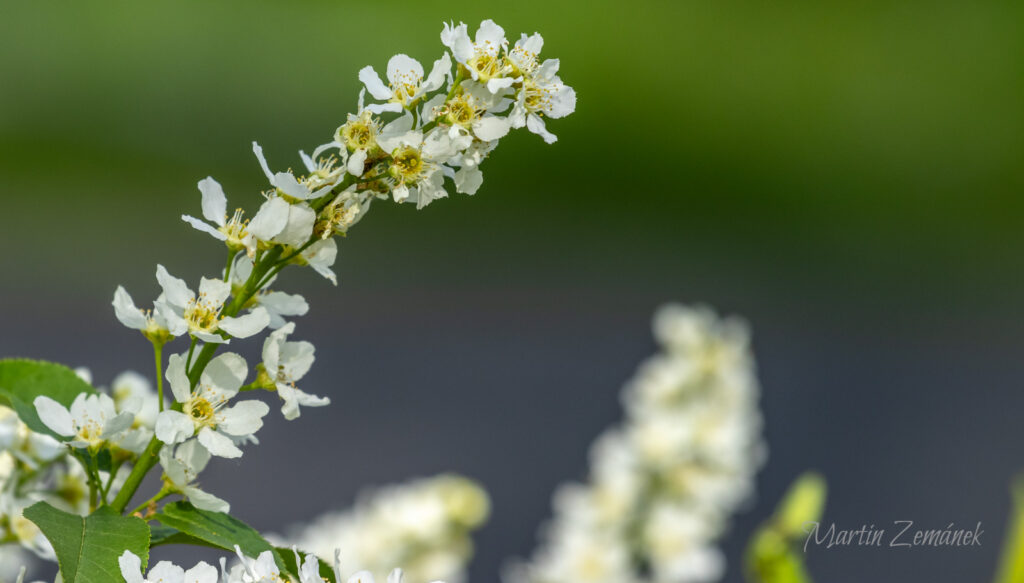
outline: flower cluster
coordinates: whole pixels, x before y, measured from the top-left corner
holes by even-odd
[[[723,559],[713,543],[726,527],[729,515],[753,492],[753,478],[766,453],[760,437],[761,420],[757,405],[758,388],[745,325],[735,320],[719,320],[710,310],[672,305],[664,307],[655,315],[654,332],[664,351],[645,362],[624,391],[625,422],[602,435],[593,445],[590,483],[563,486],[555,496],[555,518],[546,531],[545,543],[530,562],[510,568],[507,579],[516,583],[685,583],[717,580],[723,571]]]
[[[81,491],[73,492],[69,489],[61,488],[68,465],[64,462],[65,450],[55,439],[29,430],[12,409],[0,406],[0,482],[3,486],[0,492],[0,539],[10,543],[18,543],[21,547],[44,559],[54,559],[53,549],[37,527],[21,515],[24,508],[41,499],[49,498],[60,499],[60,503],[75,508],[79,507],[82,498]],[[8,551],[14,557],[4,562],[7,575],[17,571],[13,561],[24,553]]]
[[[67,511],[80,514],[88,513],[91,476],[60,441],[50,436],[30,430],[10,408],[0,406],[0,508],[0,540],[18,543],[38,557],[47,560],[55,560],[52,547],[35,524],[25,518],[22,513],[27,506],[42,500]],[[101,388],[95,395],[80,394],[68,409],[47,397],[37,398],[37,409],[41,421],[57,434],[67,436],[69,445],[87,448],[108,444],[114,466],[142,450],[152,436],[158,406],[155,393],[147,380],[136,372],[128,371],[116,377],[108,391]],[[116,493],[123,481],[124,473],[110,468],[96,473],[100,488]],[[75,372],[86,381],[91,381],[91,374],[85,368]]]
[[[271,408],[255,394],[274,393],[286,420],[298,419],[303,408],[328,406],[330,399],[299,388],[316,358],[313,344],[295,339],[297,319],[310,310],[303,296],[278,289],[279,274],[288,266],[308,267],[336,285],[337,240],[367,215],[373,200],[416,203],[418,209],[454,191],[474,195],[483,181],[480,164],[510,130],[523,127],[554,143],[543,118],[563,118],[575,109],[575,92],[558,78],[559,60],[538,58],[544,41],[537,33],[510,44],[500,27],[487,19],[471,39],[466,24],[445,24],[440,35],[445,51],[425,77],[421,63],[406,55],[396,55],[386,64],[387,85],[371,66],[357,74],[363,85],[356,113],[347,114],[331,140],[307,153],[299,151],[305,172],[273,170],[257,142],[252,149],[267,181],[260,189],[260,204],[254,213],[230,209],[223,187],[210,176],[198,182],[202,218],[185,215],[182,220],[224,245],[223,270],[190,283],[157,264],[154,276],[161,291],[143,308],[119,285],[111,302],[117,319],[153,344],[155,389],[139,374],[120,376],[110,391],[93,389],[91,379],[48,393],[36,387],[18,389],[32,413],[22,419],[7,409],[0,409],[0,543],[15,542],[50,560],[62,554],[22,512],[27,506],[43,523],[60,515],[113,514],[160,522],[164,533],[177,530],[168,507],[198,520],[223,520],[230,507],[227,501],[202,489],[197,479],[213,458],[239,458],[255,438]],[[438,572],[458,579],[471,547],[467,533],[482,522],[489,508],[485,493],[466,479],[445,477],[384,493],[356,509],[348,532],[320,532],[329,548],[313,541],[303,545],[325,553],[339,545],[348,553],[335,561],[347,571],[370,567],[379,575],[400,564],[419,577]],[[220,572],[202,563],[187,572],[166,562],[156,565],[148,576],[152,581],[279,581],[301,575],[302,583],[319,580],[317,561],[308,557],[295,573],[269,554]],[[149,472],[160,464],[160,490],[133,509],[129,505]],[[265,334],[260,362],[253,364],[227,346]],[[125,580],[142,583],[141,559],[129,553],[120,558]],[[73,378],[68,369],[35,361],[32,369]],[[196,540],[195,523],[179,519],[180,535]],[[26,386],[40,382],[35,373],[23,375]],[[373,581],[365,571],[349,581]],[[179,347],[167,355],[164,350],[180,340]]]
[[[225,558],[220,559],[220,569],[201,561],[188,570],[168,561],[159,562],[144,576],[142,572],[142,560],[130,551],[125,551],[119,558],[120,572],[126,583],[281,583],[287,580],[276,564],[271,551],[264,551],[256,559],[245,556],[236,544],[235,549],[238,559],[238,563],[228,569]],[[321,577],[320,562],[314,555],[301,556],[298,551],[293,549],[295,562],[298,567],[298,583],[322,583],[326,580]],[[350,583],[374,583],[374,576],[366,571],[358,572],[345,579],[339,563],[335,561],[333,574],[337,582],[346,581]],[[387,578],[387,583],[403,583],[403,571],[395,568]]]
[[[338,548],[336,559],[342,571],[365,569],[379,577],[400,564],[412,582],[421,583],[437,579],[457,583],[465,580],[465,568],[472,554],[471,532],[483,524],[489,512],[489,502],[486,492],[476,483],[466,478],[453,475],[442,475],[365,492],[352,510],[323,515],[311,523],[296,529],[286,542],[327,559]]]

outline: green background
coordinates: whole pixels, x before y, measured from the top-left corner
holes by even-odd
[[[211,174],[223,184],[232,203],[254,210],[265,182],[249,146],[259,139],[274,167],[300,166],[296,151],[325,143],[356,104],[358,69],[402,51],[427,63],[440,56],[440,22],[494,18],[515,39],[520,31],[544,33],[544,55],[561,58],[563,78],[580,96],[575,115],[548,123],[561,140],[551,147],[524,130],[508,137],[486,163],[481,193],[438,201],[423,211],[380,203],[340,246],[338,291],[304,274],[297,285],[315,308],[307,320],[323,354],[334,354],[332,339],[356,327],[375,342],[364,363],[394,354],[387,336],[450,329],[452,346],[497,340],[503,351],[550,347],[521,365],[544,379],[559,362],[600,387],[599,407],[581,413],[579,399],[595,386],[561,377],[562,402],[540,381],[520,390],[549,413],[518,429],[550,438],[545,450],[575,461],[504,460],[515,471],[550,470],[516,492],[494,468],[497,526],[486,532],[475,580],[492,578],[503,556],[528,552],[554,482],[582,474],[585,443],[619,415],[614,394],[637,361],[652,350],[645,329],[646,316],[662,299],[704,300],[752,319],[765,375],[765,407],[773,455],[760,488],[770,503],[798,471],[814,464],[841,484],[830,507],[849,522],[902,520],[907,504],[923,522],[990,520],[988,547],[973,554],[824,556],[819,561],[839,582],[852,566],[879,565],[875,580],[892,573],[992,565],[1011,472],[1024,464],[1006,443],[1019,443],[1020,362],[1024,235],[1024,4],[1017,2],[654,2],[326,2],[1,2],[0,15],[0,269],[4,352],[90,363],[109,379],[126,353],[146,367],[146,348],[119,330],[107,306],[116,283],[126,284],[141,304],[157,290],[152,275],[156,261],[190,280],[220,268],[223,252],[177,217],[200,212],[196,181]],[[451,467],[486,474],[496,461],[405,465],[423,473]],[[473,348],[434,360],[439,370],[456,370]],[[254,507],[246,518],[262,527],[281,528],[288,517],[260,518]],[[377,473],[364,461],[374,480],[403,478],[398,465]],[[741,526],[749,527],[771,509],[766,502]],[[738,529],[729,547],[734,554],[748,530]],[[489,404],[454,392],[466,407]],[[462,438],[438,441],[457,454]],[[590,342],[596,354],[572,352]]]

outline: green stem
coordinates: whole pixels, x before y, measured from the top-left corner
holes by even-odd
[[[260,288],[257,285],[271,269],[275,266],[283,251],[282,247],[276,247],[266,253],[254,267],[248,279],[243,286],[242,290],[222,312],[223,317],[232,317],[236,315]],[[196,357],[191,369],[187,372],[192,389],[196,386],[201,374],[220,346],[220,343],[205,343],[203,348]]]
[[[234,259],[237,254],[237,252],[229,249],[226,263],[224,271],[224,281],[230,283],[230,279],[231,269],[233,265]]]
[[[90,447],[89,454],[88,472],[90,489],[90,511],[94,510],[98,507],[99,496],[102,492],[102,486],[100,483],[98,471],[98,465],[95,452]]]
[[[163,443],[154,436],[151,440],[128,476],[124,485],[110,505],[117,513],[122,513],[140,486],[145,477],[157,462]],[[283,250],[279,245],[262,255],[250,274],[241,291],[223,311],[222,316],[234,317],[260,288],[256,285],[279,263]],[[193,337],[188,361],[192,365],[188,372],[191,389],[196,386],[203,371],[218,349],[219,343],[206,343],[192,362],[192,354],[197,340]]]
[[[128,476],[125,483],[110,505],[117,513],[122,513],[148,472],[158,462],[158,455],[163,443],[157,438],[153,437]]]
[[[158,405],[159,411],[163,411],[165,406],[163,388],[162,357],[163,342],[153,342],[157,389],[158,395]]]
[[[122,466],[124,462],[124,460],[117,462],[112,466],[110,474],[106,484],[102,490],[104,500],[106,500],[109,495],[110,490],[116,478],[117,474]]]
[[[96,510],[97,506],[97,492],[94,478],[90,475],[88,479],[89,489],[90,509],[90,513]]]
[[[161,500],[174,493],[174,491],[165,485],[158,493],[148,500],[144,502],[134,509],[130,514],[140,513],[151,505]]]
[[[190,345],[185,365],[186,365],[186,372],[190,369],[192,365],[192,360],[193,354],[198,340],[194,335],[191,339]]]

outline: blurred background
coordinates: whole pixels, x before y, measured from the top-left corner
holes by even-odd
[[[479,536],[470,580],[494,581],[505,559],[530,553],[556,483],[585,476],[587,444],[620,416],[619,386],[654,348],[648,318],[663,301],[705,302],[751,321],[759,363],[770,458],[759,479],[759,498],[726,536],[730,582],[741,580],[736,558],[750,533],[801,469],[818,468],[832,486],[824,521],[851,528],[911,518],[926,529],[983,522],[983,546],[965,549],[811,549],[809,564],[821,581],[975,580],[992,574],[1009,507],[1008,481],[1023,467],[1024,265],[1024,5],[1019,2],[634,2],[393,3],[285,2],[37,2],[0,3],[0,323],[0,355],[50,359],[91,368],[99,385],[127,367],[152,375],[150,345],[118,324],[109,305],[115,285],[124,284],[142,304],[156,295],[155,263],[191,281],[222,268],[222,249],[177,217],[200,212],[196,181],[212,173],[235,203],[254,209],[265,181],[249,147],[258,138],[274,167],[300,166],[297,152],[327,141],[356,102],[358,69],[402,51],[427,63],[439,56],[441,21],[495,19],[511,38],[538,30],[580,98],[576,115],[548,123],[561,140],[550,148],[527,131],[512,134],[484,166],[485,185],[475,197],[455,196],[424,209],[382,204],[340,244],[338,289],[307,272],[289,273],[287,289],[305,294],[313,309],[297,323],[299,336],[314,341],[320,359],[305,387],[335,401],[289,424],[275,414],[242,461],[218,461],[204,475],[204,487],[229,499],[238,515],[260,529],[275,530],[349,504],[361,487],[454,470],[483,481],[493,497],[493,518]]]

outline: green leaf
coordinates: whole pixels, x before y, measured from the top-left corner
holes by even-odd
[[[108,583],[122,580],[118,559],[126,549],[140,557],[144,568],[148,562],[150,534],[148,525],[139,518],[122,516],[108,507],[103,507],[86,517],[70,514],[57,509],[45,502],[39,502],[24,510],[24,516],[36,524],[54,547],[58,560],[61,575],[65,583]]]
[[[804,523],[819,521],[825,502],[826,486],[823,478],[816,473],[808,472],[799,477],[791,486],[777,507],[774,516],[757,530],[748,545],[745,556],[746,578],[754,583],[811,583],[811,578],[804,565],[803,545],[805,536]]]
[[[824,507],[826,492],[826,485],[824,479],[818,473],[808,472],[799,477],[790,487],[776,512],[774,521],[777,529],[783,534],[790,538],[802,536],[807,532],[803,528],[807,523],[819,521]]]
[[[297,574],[300,567],[296,560],[295,553],[291,548],[277,547],[276,550],[287,565],[290,572]],[[335,575],[332,567],[323,560],[318,557],[319,567],[319,573],[322,578],[329,583],[336,583]],[[306,553],[303,553],[300,549],[300,552],[304,557]]]
[[[297,574],[290,568],[279,552],[254,529],[241,521],[225,513],[207,511],[198,509],[186,502],[175,502],[165,505],[155,517],[163,526],[170,527],[186,535],[200,540],[212,546],[234,552],[235,545],[239,545],[244,555],[255,558],[264,551],[271,551],[280,570],[296,578]]]
[[[1000,564],[995,581],[999,583],[1024,583],[1024,476],[1017,476],[1011,488],[1013,500],[1012,515],[1008,524],[1000,560]]]
[[[59,364],[25,359],[0,359],[0,404],[13,408],[25,424],[33,431],[60,438],[39,420],[33,402],[37,396],[46,395],[68,408],[80,393],[95,394],[95,389],[76,375],[71,369]]]
[[[222,548],[195,537],[181,532],[174,528],[161,524],[155,524],[150,526],[151,532],[150,548],[165,545],[177,544],[199,546],[204,546],[221,549]]]

